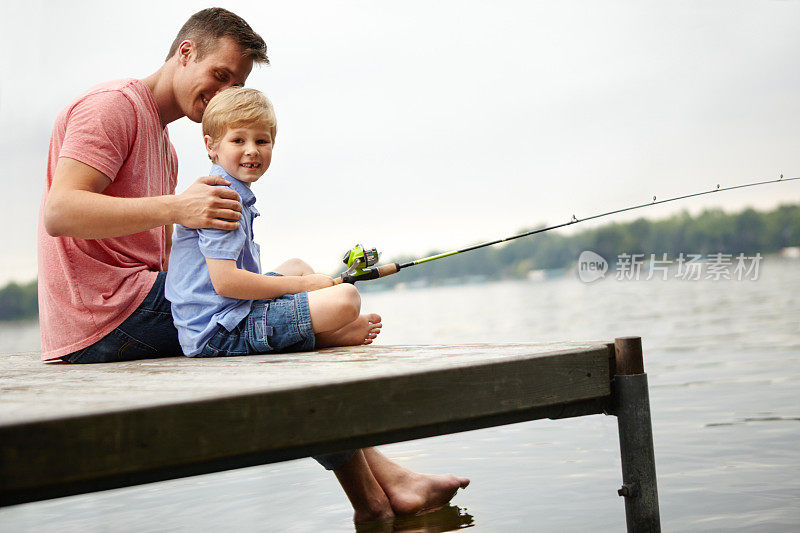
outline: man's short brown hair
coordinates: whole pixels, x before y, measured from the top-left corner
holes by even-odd
[[[193,41],[197,49],[197,60],[201,60],[205,53],[213,49],[216,41],[223,37],[227,37],[235,41],[241,48],[244,55],[252,58],[254,62],[268,64],[267,47],[262,37],[255,32],[246,21],[237,15],[223,8],[209,8],[200,11],[191,16],[179,31],[169,50],[166,60],[172,58],[181,42],[188,40]]]

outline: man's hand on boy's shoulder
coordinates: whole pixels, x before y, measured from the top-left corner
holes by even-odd
[[[175,196],[175,222],[189,228],[207,228],[225,230],[235,230],[239,226],[238,221],[241,217],[241,207],[239,195],[232,189],[225,187],[218,187],[218,185],[230,186],[229,182],[217,174],[200,178],[182,193]]]
[[[307,274],[300,277],[304,285],[304,292],[309,292],[329,287],[334,285],[333,279],[329,276],[321,274]]]

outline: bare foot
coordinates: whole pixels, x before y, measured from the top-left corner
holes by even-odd
[[[391,523],[394,516],[390,502],[372,473],[363,453],[361,450],[357,450],[352,458],[334,472],[353,507],[354,511],[353,519],[356,524],[374,523],[379,524]]]
[[[316,348],[339,346],[352,346],[372,343],[379,333],[382,326],[380,316],[376,314],[365,314],[359,316],[356,320],[339,329],[332,332],[320,333],[316,335]]]
[[[388,490],[384,487],[394,512],[399,515],[416,514],[441,508],[453,498],[459,488],[466,488],[470,482],[469,478],[458,477],[451,474],[438,475],[409,472],[399,483],[393,484],[392,488]]]
[[[388,498],[395,515],[402,515],[416,514],[437,509],[441,507],[451,500],[459,488],[466,488],[470,482],[469,478],[460,477],[449,474],[443,475],[420,474],[412,471],[392,461],[374,448],[367,448],[362,451],[374,476]]]
[[[377,526],[388,523],[390,524],[393,521],[394,515],[390,507],[386,504],[381,506],[380,502],[372,502],[374,505],[359,508],[354,511],[353,521],[357,525],[361,525],[372,524]]]

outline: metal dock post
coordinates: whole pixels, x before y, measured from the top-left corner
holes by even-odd
[[[625,498],[627,532],[661,532],[660,522],[655,464],[647,378],[643,366],[641,337],[624,337],[615,339],[615,355],[616,369],[613,385],[613,403],[618,422],[623,484],[617,493]]]

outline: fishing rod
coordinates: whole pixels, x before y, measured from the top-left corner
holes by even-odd
[[[782,173],[778,179],[757,182],[721,188],[719,184],[713,189],[696,193],[659,200],[654,195],[652,201],[645,203],[594,215],[579,219],[573,214],[571,219],[567,222],[525,232],[508,237],[478,244],[447,252],[441,253],[404,263],[392,263],[376,266],[379,256],[377,249],[373,248],[366,249],[361,245],[356,245],[344,255],[343,261],[349,268],[338,278],[334,279],[334,283],[349,283],[354,284],[358,281],[372,280],[394,274],[403,269],[474,250],[525,237],[550,231],[578,223],[642,208],[694,197],[737,189],[757,186],[774,183],[798,180],[800,177],[784,178]]]

